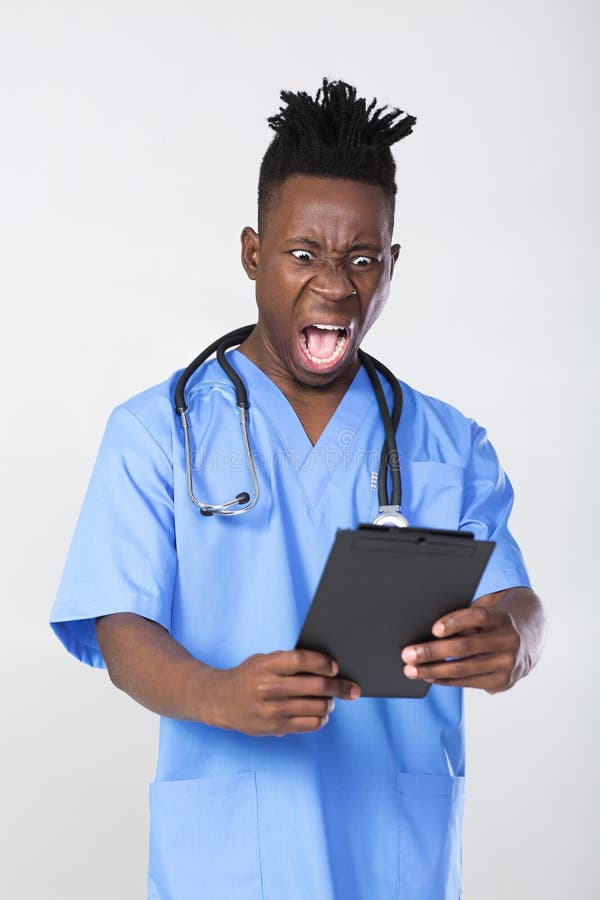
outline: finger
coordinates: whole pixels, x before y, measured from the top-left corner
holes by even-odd
[[[296,698],[289,698],[285,700],[274,701],[271,707],[272,718],[312,717],[316,716],[321,718],[330,715],[335,706],[335,701],[333,697],[324,697],[320,698],[308,697],[300,697]]]
[[[506,689],[508,685],[505,680],[496,672],[492,672],[484,675],[475,676],[459,679],[436,679],[431,683],[442,686],[484,689],[490,693],[495,693]]]
[[[494,627],[497,622],[494,609],[474,605],[467,608],[454,611],[436,621],[432,627],[432,633],[437,637],[447,637],[470,628],[482,629]]]
[[[316,731],[328,723],[329,715],[324,716],[294,717],[281,719],[273,733],[280,737],[282,737],[289,733],[298,733]]]
[[[419,678],[434,681],[452,679],[459,679],[484,676],[499,671],[504,672],[512,670],[511,660],[508,655],[490,654],[483,654],[467,659],[440,662],[419,666],[406,666],[404,670],[406,677],[413,679]]]
[[[360,687],[355,682],[345,679],[330,677],[303,675],[296,675],[283,679],[280,683],[280,696],[335,697],[354,700],[360,696]]]
[[[404,662],[416,666],[428,663],[438,660],[456,658],[465,658],[491,652],[499,652],[513,647],[513,635],[500,629],[489,631],[470,630],[466,634],[461,632],[460,636],[449,639],[441,639],[423,644],[411,646],[404,648],[401,655]]]
[[[287,651],[276,651],[267,655],[267,663],[277,674],[292,675],[302,672],[329,676],[338,674],[339,667],[336,661],[326,654],[315,651],[303,649],[296,649]]]

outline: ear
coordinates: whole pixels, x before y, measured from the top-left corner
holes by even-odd
[[[390,276],[390,280],[391,280],[401,247],[398,243],[391,246],[391,259]]]
[[[243,267],[246,273],[251,280],[255,280],[260,256],[260,236],[253,228],[247,226],[242,230],[241,237],[241,259]]]

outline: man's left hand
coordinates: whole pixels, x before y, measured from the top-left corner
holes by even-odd
[[[480,597],[468,608],[455,611],[439,619],[433,626],[434,641],[405,647],[402,652],[402,659],[405,663],[404,674],[411,679],[421,679],[434,684],[485,689],[490,694],[508,689],[530,671],[539,654],[544,623],[536,621],[541,614],[538,597],[528,588],[515,588]],[[533,648],[528,645],[533,634],[539,647]]]

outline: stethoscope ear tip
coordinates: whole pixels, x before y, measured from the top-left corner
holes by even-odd
[[[237,501],[240,505],[248,503],[250,499],[250,495],[246,492],[242,492],[235,496]]]

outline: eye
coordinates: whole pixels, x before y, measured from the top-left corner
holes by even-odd
[[[289,252],[297,259],[302,262],[308,262],[315,258],[313,253],[307,250],[301,249],[294,249]]]
[[[365,267],[372,263],[376,261],[374,258],[366,256],[358,256],[353,259],[352,262],[356,267]]]

